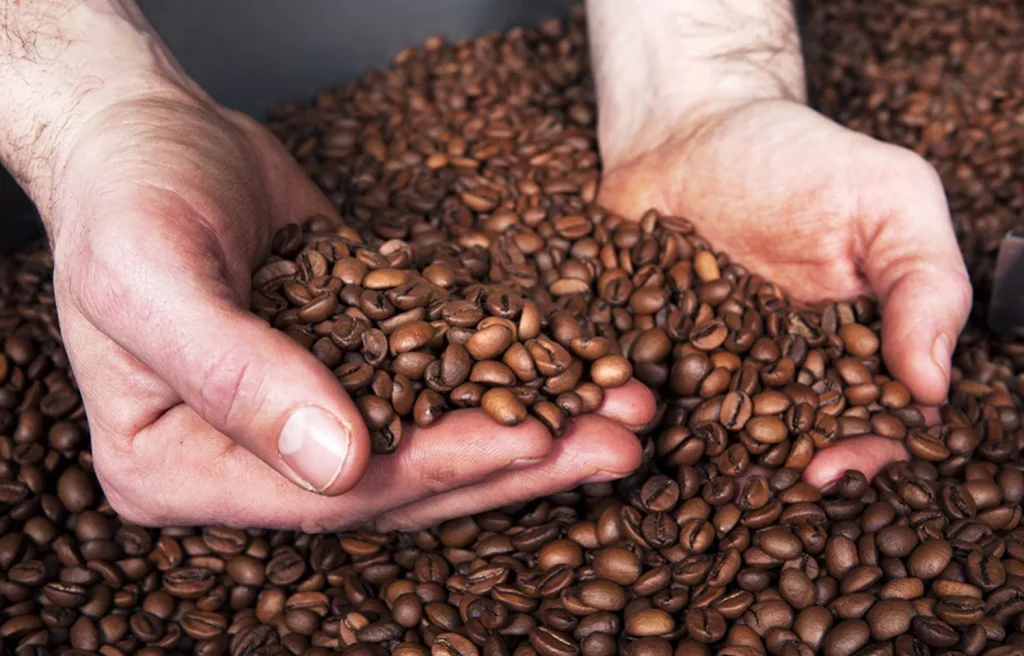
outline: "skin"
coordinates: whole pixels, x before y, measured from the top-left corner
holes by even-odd
[[[249,118],[218,105],[186,76],[132,2],[109,0],[0,0],[0,158],[38,205],[55,255],[55,292],[66,346],[89,414],[96,473],[112,506],[127,520],[148,526],[214,524],[325,531],[367,525],[383,530],[409,529],[593,482],[613,480],[632,473],[641,458],[633,431],[652,420],[653,395],[636,381],[608,393],[604,406],[591,416],[579,417],[557,441],[534,419],[512,429],[497,428],[480,410],[456,411],[428,429],[409,429],[397,453],[371,457],[366,430],[350,399],[316,358],[247,313],[250,269],[263,258],[275,229],[317,212],[335,211],[269,133]],[[934,367],[918,353],[930,335],[958,333],[970,298],[957,293],[962,267],[934,173],[889,146],[868,144],[794,102],[771,98],[772,85],[746,72],[732,79],[715,72],[707,37],[688,44],[696,80],[664,74],[680,40],[662,34],[638,51],[635,34],[665,19],[686,34],[700,33],[721,7],[710,1],[684,16],[669,2],[651,1],[629,14],[617,0],[589,2],[600,102],[600,141],[607,175],[599,200],[625,216],[638,216],[650,205],[691,217],[717,247],[808,297],[875,290],[886,304],[885,345],[887,362],[926,404],[940,401],[948,379],[948,354]],[[843,443],[818,456],[807,471],[808,480],[825,485],[848,455]],[[896,454],[890,442],[857,465],[870,475]],[[907,302],[932,288],[947,290],[924,316]],[[868,193],[879,183],[918,191],[915,198]],[[908,237],[925,228],[935,235],[924,253]],[[768,26],[774,18],[753,12],[746,20]],[[728,93],[707,81],[730,79]],[[299,467],[291,452],[313,455]],[[636,98],[656,99],[654,113]],[[737,151],[749,160],[735,167]],[[645,74],[622,74],[623,65]]]

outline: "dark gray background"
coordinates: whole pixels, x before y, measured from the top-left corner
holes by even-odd
[[[309,100],[318,89],[351,80],[371,68],[387,66],[393,54],[435,32],[454,39],[536,23],[548,16],[567,14],[575,2],[568,0],[140,0],[141,7],[189,74],[221,103],[262,119],[269,107],[286,100]],[[0,251],[13,248],[39,233],[31,206],[10,177],[0,169]]]
[[[354,79],[370,68],[387,66],[392,56],[404,47],[418,43],[429,34],[442,33],[454,40],[495,30],[536,23],[550,15],[566,15],[575,3],[565,0],[142,0],[139,4],[191,76],[222,103],[260,118],[270,106],[285,99],[308,99],[320,88]]]

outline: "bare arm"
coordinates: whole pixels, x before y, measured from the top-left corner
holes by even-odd
[[[625,150],[635,151],[653,147],[664,137],[656,126],[689,124],[698,127],[703,116],[755,100],[778,98],[805,101],[804,68],[791,0],[587,0],[588,23],[600,114],[599,135],[605,160],[614,159]]]
[[[0,0],[0,131],[0,159],[42,210],[49,203],[53,176],[74,140],[72,135],[101,107],[162,90],[188,89],[191,94],[203,93],[184,74],[133,0]]]

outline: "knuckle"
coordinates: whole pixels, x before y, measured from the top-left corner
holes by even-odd
[[[106,501],[123,521],[146,527],[157,527],[173,524],[173,518],[162,508],[157,495],[153,494],[146,482],[139,480],[137,463],[131,458],[112,458],[100,451],[94,449],[93,467]]]
[[[954,297],[957,308],[963,313],[965,322],[968,315],[973,304],[973,287],[965,271],[959,278],[954,287]]]
[[[130,500],[117,493],[107,493],[106,498],[108,503],[121,520],[122,522],[129,523],[144,527],[155,528],[171,524],[170,518],[150,507],[145,501],[141,502]]]
[[[147,321],[153,310],[147,294],[138,292],[146,287],[144,277],[146,262],[138,259],[138,249],[126,247],[127,243],[134,241],[133,228],[114,217],[98,225],[91,225],[84,234],[70,244],[65,240],[55,246],[55,267],[54,282],[57,292],[70,297],[85,315],[94,319],[122,315],[130,311],[137,321]]]
[[[388,533],[394,531],[407,532],[414,532],[435,524],[441,522],[425,522],[417,519],[413,516],[403,513],[396,513],[378,517],[373,520],[371,524],[371,528],[374,532],[381,533]]]
[[[195,391],[197,397],[194,401],[194,406],[201,416],[215,426],[244,426],[250,424],[257,413],[261,400],[263,381],[258,369],[246,358],[237,351],[231,350],[218,357],[212,358],[197,375]]]
[[[432,462],[423,464],[420,469],[419,479],[424,489],[431,495],[438,495],[450,491],[455,485],[460,475],[458,468],[452,462]]]
[[[304,516],[298,523],[298,527],[301,532],[308,534],[317,534],[334,533],[352,528],[358,524],[349,518],[345,518],[318,516]]]

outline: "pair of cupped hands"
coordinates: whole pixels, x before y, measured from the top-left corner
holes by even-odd
[[[127,520],[146,525],[216,524],[326,531],[368,526],[379,530],[410,529],[628,475],[642,459],[634,431],[653,420],[653,394],[636,380],[609,392],[597,412],[575,418],[557,440],[534,418],[514,428],[498,428],[477,408],[452,412],[428,428],[409,429],[395,454],[371,456],[368,435],[353,402],[313,355],[248,312],[250,277],[278,228],[316,213],[337,214],[278,141],[254,120],[219,106],[203,94],[178,87],[107,104],[61,135],[52,152],[54,174],[43,194],[50,199],[43,211],[55,256],[55,289],[61,326],[91,426],[94,468],[111,506]],[[843,128],[796,101],[761,100],[727,106],[680,124],[646,125],[644,134],[601,134],[604,174],[598,202],[625,217],[639,217],[649,208],[688,218],[716,248],[807,301],[872,293],[883,303],[883,356],[889,368],[924,406],[942,403],[948,389],[951,351],[969,311],[971,292],[938,176],[926,162],[910,152]],[[803,477],[824,487],[850,467],[871,476],[891,461],[907,457],[899,442],[863,435],[818,452]]]

